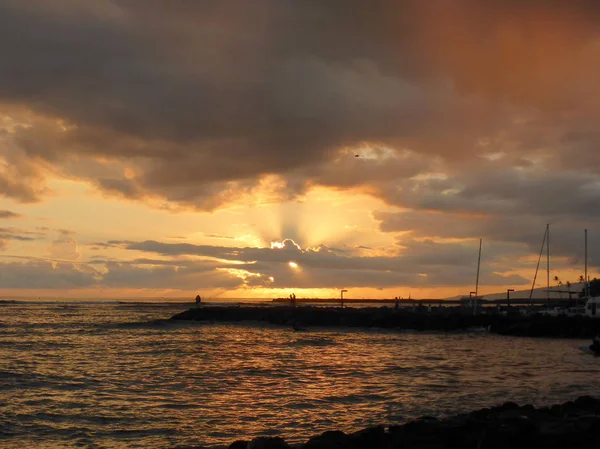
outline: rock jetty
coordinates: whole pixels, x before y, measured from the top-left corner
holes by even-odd
[[[505,316],[495,313],[475,315],[466,313],[459,308],[436,307],[429,309],[423,307],[413,310],[396,309],[385,307],[362,308],[318,307],[299,307],[279,306],[271,307],[249,306],[226,306],[222,307],[202,306],[185,311],[173,316],[171,320],[189,320],[215,322],[233,322],[252,321],[292,327],[298,329],[312,327],[333,327],[378,328],[406,330],[452,332],[478,327],[503,335],[539,337],[570,338],[591,338],[600,332],[600,320],[587,317],[545,316],[541,315],[523,316]]]
[[[442,420],[431,417],[424,417],[407,423],[403,425],[370,427],[354,433],[346,433],[339,431],[329,431],[309,439],[304,443],[289,445],[281,437],[259,437],[249,440],[240,440],[230,444],[229,449],[429,449],[528,449],[536,448],[555,449],[590,449],[600,447],[600,400],[587,396],[566,403],[537,409],[530,405],[522,406],[509,402],[497,407],[487,408]]]

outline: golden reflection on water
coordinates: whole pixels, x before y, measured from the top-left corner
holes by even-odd
[[[402,333],[396,332],[320,329],[298,332],[288,328],[273,326],[151,322],[174,314],[177,310],[166,308],[37,305],[4,307],[0,325],[0,356],[4,362],[0,372],[2,402],[6,404],[0,424],[0,445],[28,446],[33,441],[61,447],[96,444],[109,448],[128,447],[172,447],[178,445],[227,445],[236,439],[261,434],[280,434],[290,441],[299,441],[329,429],[357,430],[370,424],[398,423],[409,417],[460,412],[512,400],[523,403],[553,403],[596,391],[588,380],[600,372],[600,364],[578,352],[576,347],[588,342],[505,338],[491,335]]]

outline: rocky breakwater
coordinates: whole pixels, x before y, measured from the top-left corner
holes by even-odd
[[[402,309],[396,310],[385,307],[361,308],[350,308],[292,307],[286,306],[264,307],[241,306],[221,307],[202,306],[187,310],[172,317],[173,320],[188,320],[218,322],[229,322],[252,321],[302,328],[314,326],[324,327],[389,328],[424,331],[440,331],[447,332],[464,330],[475,327],[482,327],[500,335],[521,336],[567,338],[591,338],[600,332],[600,320],[586,317],[556,317],[537,315],[527,317],[519,316],[503,316],[491,313],[474,316],[457,308],[438,307],[431,310],[413,311]]]
[[[537,409],[530,405],[520,406],[511,402],[498,407],[482,409],[471,413],[440,420],[432,417],[425,417],[397,426],[383,426],[373,427],[349,434],[339,431],[329,431],[310,439],[304,443],[289,445],[280,437],[259,437],[248,441],[240,440],[231,444],[228,449],[432,449],[458,448],[463,449],[530,449],[534,448],[557,449],[588,449],[600,447],[600,400],[587,396],[566,403]]]
[[[475,316],[468,314],[460,314],[447,309],[445,313],[439,312],[413,312],[382,307],[364,308],[306,307],[292,307],[286,306],[264,307],[241,306],[231,307],[217,307],[203,306],[182,312],[172,317],[173,320],[188,320],[218,322],[229,322],[252,321],[303,328],[312,326],[327,327],[363,327],[392,328],[412,330],[445,331],[458,330],[476,326],[488,326],[490,321],[488,316]]]
[[[591,338],[600,333],[600,319],[580,316],[569,317],[567,316],[555,316],[533,315],[528,317],[498,317],[502,319],[491,320],[490,325],[490,330],[501,335],[516,336],[541,337],[568,338]]]

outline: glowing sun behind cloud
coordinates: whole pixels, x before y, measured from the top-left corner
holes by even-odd
[[[347,245],[363,245],[371,247],[389,247],[394,245],[394,236],[378,233],[378,224],[373,218],[371,212],[375,206],[379,210],[391,211],[396,210],[360,191],[342,192],[330,188],[314,187],[300,200],[258,207],[249,212],[254,216],[255,232],[264,247],[283,249],[283,241],[288,238],[301,248],[317,247],[324,244],[331,247]]]

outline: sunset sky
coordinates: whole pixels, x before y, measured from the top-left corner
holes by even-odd
[[[600,261],[600,4],[597,0],[243,0],[205,1],[87,0],[0,0],[0,296],[89,297],[270,297],[284,296],[337,297],[343,287],[352,298],[442,298],[474,291],[479,240],[483,239],[480,294],[530,287],[547,222],[551,224],[551,276],[575,283],[584,270],[584,228],[589,230],[590,276],[597,276]],[[545,286],[545,272],[537,282]]]

